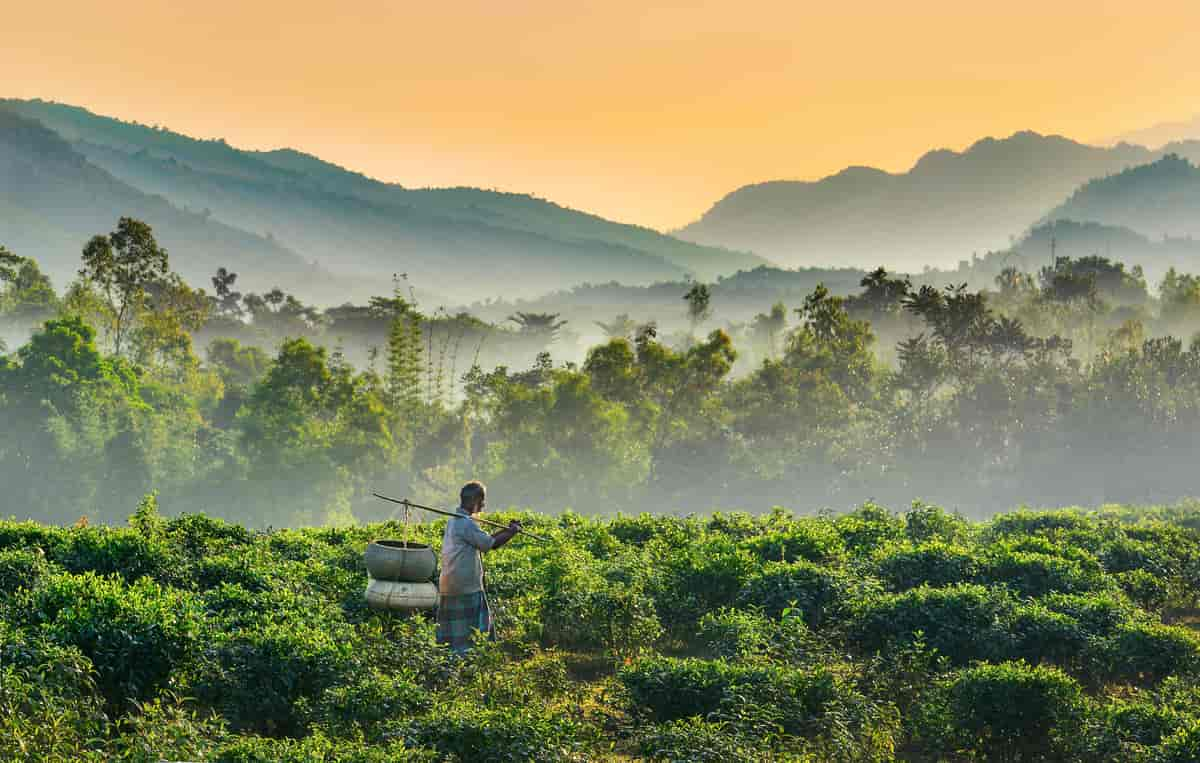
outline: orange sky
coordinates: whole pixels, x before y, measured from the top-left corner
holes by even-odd
[[[855,163],[905,170],[929,147],[962,148],[979,137],[1030,129],[1092,140],[1200,112],[1200,4],[1194,0],[1017,0],[983,3],[943,0],[809,2],[805,0],[663,3],[616,0],[586,4],[549,0],[494,2],[313,2],[309,0],[117,0],[55,3],[0,0],[0,96],[48,98],[249,148],[297,147],[374,176],[411,186],[470,185],[528,192],[620,220],[669,229],[691,221],[727,192],[744,183],[777,178],[815,178]]]

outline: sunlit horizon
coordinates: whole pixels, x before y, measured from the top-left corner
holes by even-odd
[[[405,187],[473,186],[529,194],[607,218],[668,230],[686,225],[740,185],[779,179],[813,180],[859,164],[902,173],[933,148],[964,149],[979,139],[1029,130],[1095,144],[1152,125],[1191,119],[1200,109],[1200,80],[1188,31],[1200,22],[1200,8],[1191,3],[1064,2],[1051,7],[1024,1],[995,9],[964,8],[941,0],[900,8],[863,2],[813,10],[777,2],[648,9],[624,1],[582,11],[534,0],[501,9],[478,3],[436,8],[369,3],[333,15],[316,3],[208,3],[203,12],[125,0],[104,7],[23,6],[6,10],[8,38],[0,56],[2,96],[51,100],[248,149],[292,148]]]

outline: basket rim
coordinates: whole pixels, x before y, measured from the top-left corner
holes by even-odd
[[[431,548],[428,544],[411,541],[407,541],[387,539],[378,539],[370,541],[369,545],[373,545],[394,550],[422,550]]]

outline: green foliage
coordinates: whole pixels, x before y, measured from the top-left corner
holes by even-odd
[[[767,532],[751,538],[746,542],[745,546],[763,561],[792,562],[802,560],[818,563],[832,562],[845,554],[845,543],[841,534],[829,522],[811,521],[790,522],[786,529]]]
[[[1042,554],[1005,550],[991,555],[983,562],[979,578],[981,582],[1007,585],[1020,595],[1041,597],[1051,593],[1076,593],[1099,590],[1106,585],[1098,565],[1094,562],[1090,565],[1079,561]]]
[[[684,629],[691,634],[704,613],[732,604],[739,593],[752,576],[757,565],[749,554],[727,539],[715,536],[681,547],[668,546],[660,540],[651,550],[652,558],[657,558],[661,576],[655,579],[653,593],[661,622],[669,629]]]
[[[1096,674],[1108,680],[1135,683],[1154,683],[1168,676],[1194,673],[1200,661],[1200,638],[1187,629],[1153,623],[1129,623],[1122,625],[1098,647],[1094,660],[1098,663],[1095,667]]]
[[[427,711],[433,700],[414,680],[417,676],[409,675],[396,676],[384,674],[378,671],[370,671],[357,678],[351,684],[334,686],[326,689],[317,702],[313,714],[313,721],[334,736],[342,739],[359,735],[372,742],[378,742],[389,725]]]
[[[195,655],[200,645],[201,614],[193,596],[143,578],[130,585],[114,577],[101,577],[90,571],[79,575],[61,575],[50,578],[30,592],[25,619],[54,642],[76,647],[91,660],[96,669],[98,688],[110,708],[122,708],[129,702],[149,699],[161,688],[166,687],[174,672]]]
[[[1048,759],[1068,745],[1078,728],[1082,697],[1079,684],[1055,668],[1030,666],[1021,661],[966,668],[947,680],[941,688],[940,698],[927,708],[928,716],[923,721],[921,736],[937,757],[962,750],[983,760],[1010,761],[1035,761]]]
[[[743,674],[738,666],[722,661],[653,657],[640,660],[620,673],[620,680],[630,695],[631,708],[656,722],[669,722],[691,717],[706,717],[720,708],[727,688]]]
[[[912,507],[904,516],[906,534],[913,543],[922,543],[937,540],[949,543],[964,540],[969,534],[969,525],[961,516],[949,514],[939,507],[919,502],[913,502]]]
[[[351,667],[353,645],[345,635],[327,627],[320,628],[289,622],[267,624],[228,636],[207,652],[192,679],[192,689],[197,699],[219,709],[234,730],[274,736],[299,736],[303,731],[306,714],[301,700],[311,704],[337,682],[339,676]]]
[[[726,723],[704,721],[696,716],[663,724],[653,724],[641,733],[638,740],[640,751],[648,760],[665,763],[684,760],[699,763],[722,763],[733,760],[752,760],[761,755],[753,746],[731,734]]]
[[[859,756],[870,760],[874,744],[891,747],[890,732],[883,731],[884,740],[876,737],[874,726],[887,724],[854,688],[832,669],[824,667],[801,670],[765,663],[743,663],[655,657],[642,659],[617,674],[629,695],[631,711],[655,723],[669,723],[691,718],[728,721],[731,729],[744,736],[778,744],[783,737],[804,738],[838,746],[841,735],[849,732]]]
[[[865,584],[843,570],[801,561],[792,564],[768,562],[747,581],[737,598],[739,605],[761,608],[764,613],[772,618],[781,616],[785,610],[793,608],[800,612],[805,623],[815,628],[821,627],[836,618],[851,599]]]
[[[50,573],[51,566],[41,549],[36,548],[31,550],[15,549],[0,551],[0,591],[11,592],[31,588]]]
[[[30,760],[67,761],[81,759],[94,749],[94,741],[106,728],[106,717],[99,702],[87,691],[62,693],[47,680],[48,669],[60,666],[12,666],[0,663],[0,759],[17,761]],[[86,676],[84,665],[91,666],[74,651],[77,662],[71,663],[73,669]]]
[[[923,635],[925,642],[957,666],[1002,655],[1007,639],[1002,623],[1015,609],[1016,603],[1006,591],[970,584],[960,584],[943,588],[920,587],[903,593],[877,595],[859,601],[849,623],[848,641],[859,649],[874,653],[889,645],[914,640]]]
[[[714,656],[731,659],[751,657],[767,653],[771,646],[771,640],[774,634],[773,624],[759,614],[728,608],[706,614],[700,621],[698,635],[701,641],[706,644]]]
[[[142,577],[169,578],[181,559],[162,538],[148,537],[137,529],[117,529],[106,527],[86,527],[71,533],[64,542],[50,550],[51,558],[72,573],[93,572],[100,575],[118,575],[132,583]]]
[[[543,641],[554,645],[575,649],[603,649],[616,653],[631,649],[635,651],[651,646],[663,632],[653,602],[639,585],[607,580],[583,567],[575,567],[548,575],[547,594],[542,602]]]
[[[228,731],[220,718],[169,695],[138,704],[136,711],[122,718],[113,730],[114,737],[106,752],[107,759],[114,761],[133,761],[149,763],[165,760],[195,760],[208,759],[215,754],[217,747],[229,737]]]
[[[121,217],[115,231],[106,236],[95,236],[84,246],[80,276],[92,284],[103,297],[110,318],[114,353],[119,356],[131,326],[144,308],[148,289],[168,274],[168,254],[157,243],[148,224],[128,217]]]
[[[216,763],[309,763],[316,760],[325,763],[433,763],[439,760],[437,754],[429,750],[416,750],[406,747],[402,741],[392,740],[368,747],[358,740],[340,740],[315,732],[301,740],[267,738],[248,736],[242,736],[220,748],[212,759]]]
[[[505,763],[523,761],[550,763],[572,760],[582,747],[581,730],[569,717],[552,715],[533,709],[516,708],[504,711],[480,711],[474,708],[454,706],[438,706],[429,718],[410,723],[403,731],[405,740],[413,745],[436,750],[443,759],[489,763]]]
[[[1199,537],[1180,508],[1141,519],[1112,506],[1101,519],[1078,512],[997,518],[983,530],[929,510],[924,527],[871,506],[847,518],[723,515],[707,519],[641,516],[602,520],[567,513],[555,521],[522,515],[554,545],[515,542],[489,560],[489,592],[500,635],[461,660],[436,644],[431,618],[372,612],[362,604],[362,549],[371,537],[397,537],[402,523],[256,532],[195,513],[166,519],[147,495],[123,528],[0,523],[0,758],[60,760],[574,760],[641,755],[650,759],[764,759],[862,761],[949,759],[1158,761],[1191,754],[1189,731],[1200,716],[1200,638],[1160,617],[1185,617],[1174,604],[1152,613],[1124,591],[1148,590],[1154,569],[1178,602]],[[796,561],[776,561],[757,550],[791,542]],[[441,522],[410,527],[411,537],[437,543]]]
[[[886,548],[877,554],[873,564],[875,573],[891,590],[901,592],[924,585],[939,587],[976,581],[982,563],[968,548],[950,545],[940,541],[933,541],[914,547]]]
[[[904,522],[883,507],[868,502],[855,511],[838,517],[833,523],[836,530],[842,536],[847,548],[852,554],[861,555],[869,554],[887,543],[901,539],[905,530]]]

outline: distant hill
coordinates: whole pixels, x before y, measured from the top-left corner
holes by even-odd
[[[919,269],[924,265],[949,266],[978,252],[1005,248],[1037,219],[1086,181],[1155,160],[1164,153],[1125,143],[1108,149],[1090,146],[1061,137],[1022,131],[1004,139],[985,138],[961,153],[942,149],[925,154],[909,172],[897,174],[856,166],[816,182],[777,181],[741,187],[721,200],[698,221],[677,232],[681,238],[708,244],[749,249],[789,266],[873,266],[882,262],[892,269]],[[1171,150],[1200,158],[1200,143],[1174,145]]]
[[[685,242],[649,229],[615,223],[529,196],[466,188],[415,190],[380,182],[294,150],[255,152],[238,150],[221,141],[201,141],[166,130],[101,117],[80,108],[40,101],[0,101],[0,105],[40,122],[61,135],[83,158],[125,183],[203,217],[277,243],[336,273],[375,280],[386,292],[392,273],[405,272],[416,285],[453,298],[474,299],[482,295],[533,295],[587,281],[639,283],[679,279],[689,274],[708,280],[765,263],[754,255]]]
[[[1196,140],[1200,140],[1200,114],[1189,120],[1156,124],[1149,127],[1125,133],[1111,139],[1111,144],[1126,142],[1151,147],[1163,146],[1170,143]]]
[[[1045,222],[1035,227],[1025,235],[1013,250],[1020,260],[1013,263],[1033,273],[1050,262],[1052,240],[1054,255],[1075,258],[1097,255],[1143,268],[1150,286],[1155,286],[1167,269],[1172,267],[1189,272],[1200,270],[1200,240],[1186,237],[1172,237],[1152,239],[1126,227],[1061,219],[1053,222]]]
[[[339,280],[305,262],[301,256],[278,243],[199,214],[179,209],[161,197],[146,194],[92,163],[58,135],[41,124],[0,107],[0,242],[20,255],[36,257],[60,288],[74,277],[79,267],[81,250],[92,235],[113,231],[120,216],[133,216],[150,222],[170,255],[172,266],[194,284],[204,286],[216,268],[224,266],[247,275],[239,284],[263,290],[277,284],[290,289],[301,289],[333,296]]]
[[[1086,183],[1067,200],[1046,214],[1042,222],[1066,219],[1101,223],[1110,226],[1123,226],[1151,238],[1176,237],[1200,237],[1200,168],[1178,154],[1171,153],[1156,161]]]

